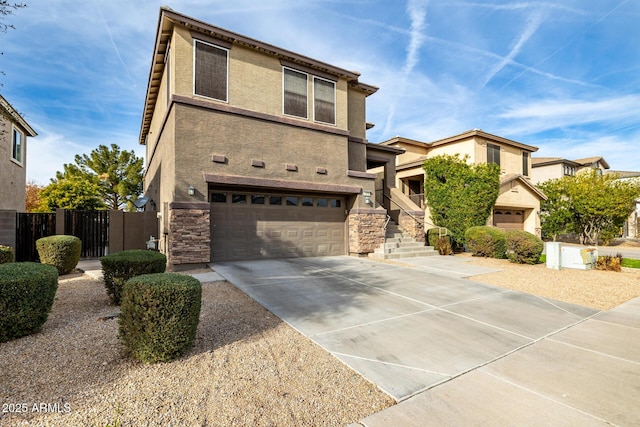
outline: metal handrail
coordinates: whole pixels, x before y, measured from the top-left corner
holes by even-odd
[[[435,224],[432,224],[424,220],[422,220],[422,222],[417,218],[411,214],[404,208],[401,206],[389,196],[383,193],[383,197],[386,197],[389,201],[393,203],[397,206],[406,214],[412,218],[415,222],[424,226],[424,224],[428,224],[437,227]]]

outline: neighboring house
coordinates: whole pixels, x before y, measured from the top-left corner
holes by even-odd
[[[379,165],[393,165],[400,149],[367,143],[366,98],[378,89],[359,81],[359,74],[216,27],[163,7],[160,12],[139,140],[146,148],[145,196],[149,199],[146,209],[157,210],[161,223],[160,249],[167,254],[171,265],[198,264],[214,261],[360,253],[372,252],[384,237],[386,210],[372,207],[371,195],[375,188],[375,175],[366,172],[368,168]],[[387,167],[388,182],[394,182],[394,167]]]
[[[443,154],[450,155],[458,154],[462,157],[467,156],[467,161],[474,164],[490,162],[496,163],[501,167],[500,191],[491,217],[487,219],[487,223],[507,230],[514,229],[521,229],[540,236],[540,201],[547,197],[531,184],[530,179],[531,166],[530,161],[531,155],[537,148],[482,131],[477,128],[451,137],[431,142],[424,142],[398,137],[382,143],[381,145],[402,148],[405,152],[397,156],[396,171],[396,186],[418,206],[426,210],[426,228],[433,226],[425,200],[423,163],[426,159]]]
[[[0,210],[8,210],[24,212],[26,205],[26,170],[27,138],[36,136],[37,134],[18,112],[13,108],[5,98],[0,95],[0,184]]]
[[[596,157],[571,160],[558,157],[543,157],[531,159],[531,180],[534,185],[553,179],[561,178],[564,176],[572,176],[581,171],[593,169],[598,170],[600,174],[604,173],[610,167],[603,157]]]
[[[640,238],[640,198],[635,200],[635,208],[625,223],[622,232],[622,237],[636,239]],[[640,172],[634,171],[614,171],[608,170],[606,174],[614,174],[618,176],[620,180],[628,180],[640,182]]]

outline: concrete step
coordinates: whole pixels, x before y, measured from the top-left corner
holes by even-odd
[[[373,259],[385,260],[389,260],[405,258],[409,258],[427,256],[433,256],[438,255],[438,252],[432,249],[423,249],[418,251],[397,253],[385,254],[375,253],[370,253],[369,257]],[[424,248],[430,248],[429,246]]]
[[[424,243],[418,242],[411,242],[407,243],[384,243],[379,247],[374,250],[381,253],[404,252],[411,251],[426,247],[425,246]]]
[[[417,241],[415,239],[411,237],[406,236],[404,237],[399,237],[387,238],[385,239],[385,243],[413,243]]]

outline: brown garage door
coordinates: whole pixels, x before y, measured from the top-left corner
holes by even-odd
[[[210,195],[212,218],[212,261],[221,261],[334,255],[344,255],[346,251],[345,224],[345,199],[340,196],[314,195],[219,192],[214,191]]]
[[[507,231],[512,230],[524,230],[524,211],[520,210],[510,210],[500,209],[498,210],[494,210],[493,218],[493,222],[494,226],[501,228]]]

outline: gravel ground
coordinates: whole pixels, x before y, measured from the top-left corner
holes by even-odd
[[[357,421],[396,402],[328,353],[281,321],[228,282],[203,284],[203,304],[195,347],[173,363],[146,365],[125,358],[117,338],[117,318],[103,319],[117,313],[117,308],[109,305],[103,283],[77,275],[61,279],[52,311],[41,333],[0,344],[0,403],[6,411],[26,406],[26,413],[0,413],[0,426],[32,425],[37,426],[146,426],[297,425],[342,425]]]
[[[78,274],[61,277],[52,311],[41,333],[0,344],[0,403],[4,412],[0,412],[0,426],[109,426],[342,425],[354,422],[394,404],[392,399],[309,340],[288,326],[228,282],[203,284],[203,305],[195,346],[183,357],[171,363],[144,365],[125,357],[117,337],[117,307],[109,305],[103,283]],[[551,270],[542,265],[531,266],[513,264],[506,260],[472,258],[468,262],[502,269],[498,272],[471,277],[475,281],[526,292],[604,310],[640,295],[640,270],[625,269],[623,273],[570,270]],[[25,408],[24,414],[13,412]]]
[[[514,264],[507,260],[473,257],[469,254],[457,254],[457,256],[472,258],[471,263],[500,269],[502,271],[470,277],[469,279],[474,281],[537,295],[602,310],[608,310],[633,298],[640,296],[640,269],[633,269],[623,268],[623,272],[613,272],[593,270],[579,270],[569,269],[555,270],[546,268],[545,264],[531,265]]]

